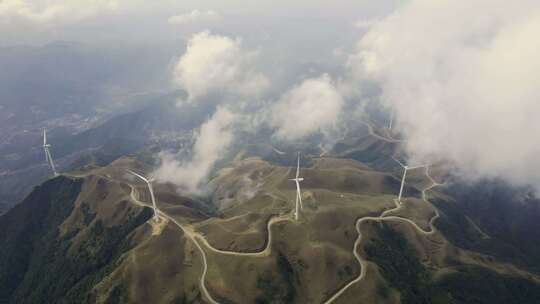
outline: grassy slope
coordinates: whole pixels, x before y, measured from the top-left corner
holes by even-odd
[[[136,206],[127,201],[130,189],[121,183],[128,182],[124,167],[135,167],[142,172],[143,168],[125,158],[104,169],[96,169],[94,173],[110,177],[113,181],[94,176],[85,178],[83,184],[76,186],[78,181],[61,177],[50,181],[36,190],[35,197],[0,219],[0,228],[11,229],[8,234],[0,234],[0,245],[7,244],[9,250],[0,253],[0,266],[19,265],[14,267],[0,267],[0,280],[4,299],[37,303],[53,298],[58,302],[139,303],[188,303],[201,301],[198,284],[201,268],[200,254],[172,222],[154,236],[150,225],[144,224],[151,214],[149,209]],[[237,257],[212,253],[207,250],[209,267],[206,281],[211,294],[222,303],[320,303],[359,273],[359,266],[350,251],[357,235],[354,224],[359,217],[378,214],[393,205],[395,186],[391,176],[371,171],[369,167],[349,160],[328,159],[314,160],[312,168],[302,170],[303,176],[311,182],[304,185],[304,208],[300,223],[284,222],[273,225],[272,254],[266,257]],[[507,276],[482,268],[464,265],[455,252],[446,255],[454,260],[438,260],[427,266],[425,260],[426,240],[407,224],[399,224],[409,231],[371,224],[367,229],[362,229],[365,240],[362,254],[371,261],[366,279],[356,284],[337,302],[358,301],[365,303],[395,303],[399,293],[402,303],[511,303],[516,299],[524,303],[535,303],[538,298],[538,286],[526,280]],[[209,236],[208,240],[217,247],[249,251],[261,250],[265,244],[268,215],[290,210],[294,199],[294,185],[286,180],[293,174],[283,167],[276,167],[260,161],[250,161],[229,172],[231,176],[216,180],[217,186],[226,189],[215,196],[233,200],[226,209],[214,210],[204,203],[179,196],[167,185],[156,186],[159,204],[182,223],[202,223],[196,227]],[[259,194],[249,199],[239,199],[245,194],[241,188],[254,187],[252,183],[245,184],[244,176],[261,185]],[[419,204],[418,219],[433,214]],[[23,275],[10,285],[14,269]],[[23,218],[29,218],[30,227],[18,225]],[[150,201],[140,184],[141,200]],[[217,212],[221,218],[208,217],[211,212]],[[448,270],[434,275],[435,268]],[[458,225],[452,227],[459,232],[465,228]],[[463,280],[471,284],[463,287]]]
[[[441,220],[437,222],[437,226],[452,243],[461,248],[472,250],[492,255],[501,260],[513,263],[535,273],[540,274],[540,221],[537,220],[540,213],[540,200],[528,195],[527,189],[516,189],[499,181],[483,181],[476,184],[468,185],[459,184],[450,188],[445,192],[453,194],[454,200],[450,202],[439,200],[434,200],[435,205],[444,212]],[[489,238],[482,235],[471,224],[467,217],[477,225]]]
[[[89,303],[94,302],[91,291],[94,285],[113,269],[121,254],[130,248],[129,234],[151,216],[151,211],[146,208],[130,208],[125,213],[122,222],[114,224],[96,213],[95,204],[100,205],[90,197],[81,200],[82,181],[58,177],[37,188],[26,200],[0,219],[0,227],[24,227],[14,231],[10,231],[0,238],[3,250],[0,263],[8,263],[12,266],[0,268],[8,271],[1,273],[0,280],[11,283],[2,285],[3,302],[24,303],[47,303],[52,299],[59,303]],[[71,217],[77,217],[70,228],[64,230],[61,224]],[[17,267],[12,267],[15,258]],[[23,221],[31,224],[19,225]],[[125,206],[118,201],[119,206]]]
[[[397,289],[401,295],[401,303],[405,304],[412,303],[416,304],[425,303],[443,304],[458,303],[536,303],[540,300],[540,286],[528,280],[501,275],[484,268],[459,265],[455,271],[434,280],[429,270],[421,264],[414,249],[403,236],[385,224],[372,226],[376,233],[365,245],[364,249],[369,259],[377,264],[390,287]],[[386,293],[386,288],[380,288],[380,295],[384,297]]]
[[[37,244],[43,238],[47,237],[47,232],[56,228],[69,214],[73,207],[73,203],[80,191],[81,183],[63,178],[56,178],[37,187],[27,198],[8,213],[0,218],[0,266],[0,302],[7,303],[17,288],[24,279]]]

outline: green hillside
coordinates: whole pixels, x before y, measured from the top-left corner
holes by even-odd
[[[470,210],[457,207],[478,196],[466,189],[452,197],[452,186],[437,186],[423,194],[426,187],[433,187],[425,171],[413,172],[401,205],[393,201],[400,185],[394,171],[382,171],[352,159],[308,156],[301,173],[305,180],[302,185],[303,208],[298,222],[292,216],[296,190],[290,179],[294,174],[290,167],[258,158],[240,156],[213,176],[206,196],[192,197],[178,193],[174,185],[155,183],[160,219],[157,223],[153,220],[149,194],[145,185],[125,174],[128,168],[143,172],[151,169],[133,158],[123,157],[106,166],[89,168],[52,179],[37,187],[26,199],[0,218],[0,261],[1,303],[237,303],[353,303],[537,303],[540,295],[540,282],[530,261],[513,252],[534,252],[534,244],[527,245],[512,243],[510,237],[514,230],[502,227],[499,235]],[[483,244],[480,229],[491,236]],[[491,254],[486,248],[501,248]]]

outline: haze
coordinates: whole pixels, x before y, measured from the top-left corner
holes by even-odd
[[[411,161],[446,161],[455,166],[458,173],[467,178],[499,177],[516,184],[540,187],[540,143],[538,139],[540,106],[537,84],[540,77],[540,39],[540,2],[533,0],[511,2],[499,0],[443,1],[412,0],[408,1],[186,1],[161,1],[157,4],[144,1],[42,1],[4,0],[0,3],[0,32],[3,51],[29,46],[39,49],[55,43],[76,43],[83,49],[100,50],[97,63],[89,65],[98,72],[89,76],[97,84],[89,91],[111,108],[121,95],[136,92],[181,90],[186,97],[177,99],[178,108],[186,104],[207,104],[209,110],[196,135],[190,157],[185,157],[173,149],[161,154],[162,166],[157,170],[158,177],[196,193],[215,165],[238,139],[238,133],[272,129],[271,140],[283,143],[294,143],[310,136],[320,135],[329,148],[344,130],[358,126],[365,115],[362,111],[368,102],[375,102],[388,113],[396,113],[396,128],[406,140],[407,153]],[[26,61],[24,53],[17,51],[2,62],[5,79],[14,83],[26,74],[10,73],[12,60]],[[9,87],[2,92],[3,100],[13,99],[20,94]],[[75,59],[68,70],[89,70]],[[58,77],[54,64],[46,67],[52,76],[44,85]],[[119,57],[124,59],[114,72],[102,72],[119,63]]]

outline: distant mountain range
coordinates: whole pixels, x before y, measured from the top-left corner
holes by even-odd
[[[92,164],[105,165],[117,158],[122,156],[153,149],[174,149],[182,142],[190,139],[191,131],[202,123],[207,117],[208,108],[204,106],[187,105],[182,109],[176,108],[176,99],[180,95],[174,93],[166,95],[162,95],[149,99],[145,105],[134,111],[111,117],[101,124],[76,134],[70,134],[61,129],[53,129],[49,131],[49,142],[52,146],[51,151],[56,163],[61,171],[70,170]],[[4,154],[13,156],[0,159],[0,164],[4,171],[0,175],[0,210],[9,208],[28,194],[32,187],[42,181],[50,174],[49,169],[46,165],[41,147],[41,130],[34,130],[27,140],[18,144],[13,144],[5,148]]]
[[[16,46],[0,48],[0,69],[4,72],[0,76],[0,155],[0,213],[22,199],[33,186],[44,180],[47,174],[40,148],[42,129],[47,128],[54,144],[67,146],[59,150],[52,147],[53,157],[66,157],[65,161],[59,159],[62,166],[67,167],[82,154],[87,153],[83,149],[101,147],[110,139],[110,135],[101,142],[91,142],[94,146],[86,145],[76,140],[84,140],[85,135],[80,133],[104,124],[107,120],[122,113],[137,111],[163,94],[154,92],[156,88],[168,87],[165,70],[174,51],[169,49],[120,45],[108,46],[87,45],[78,43],[57,42],[38,47]],[[71,146],[64,144],[63,140],[73,141]],[[122,151],[130,149],[133,143]]]

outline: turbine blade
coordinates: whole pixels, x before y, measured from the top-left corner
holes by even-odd
[[[298,207],[299,201],[298,191],[296,196],[295,209],[297,205]]]
[[[280,155],[283,155],[287,153],[284,152],[279,150],[274,147],[272,147],[273,151]]]
[[[43,145],[46,145],[46,131],[44,128],[43,133]]]
[[[147,183],[149,183],[148,179],[147,179],[141,175],[131,170],[127,169],[128,172],[138,177]]]
[[[299,200],[301,209],[303,209],[302,197],[301,196],[301,191],[299,182],[297,180],[296,184],[297,188],[297,199]]]
[[[405,168],[405,165],[394,157],[391,158],[398,163],[398,164],[404,168]]]
[[[415,169],[423,167],[430,166],[426,164],[422,164],[424,165],[418,165],[407,168],[410,169],[408,170]]]
[[[154,213],[154,216],[157,216],[157,208],[156,201],[152,185],[149,181],[147,184],[150,194],[152,202],[153,209]]]
[[[54,165],[52,157],[50,150],[50,149],[47,148],[47,154],[49,162],[52,168],[54,167]]]
[[[47,163],[48,165],[49,163],[49,157],[47,152],[47,148],[45,146],[44,149],[45,159]]]
[[[300,157],[300,153],[298,153],[297,165],[296,178],[300,177],[299,176],[299,169]]]
[[[56,169],[50,152],[48,148],[45,150],[47,151],[47,155],[49,160],[49,164],[55,176],[56,175],[57,175]]]

